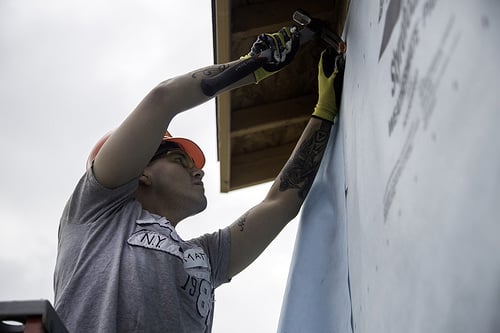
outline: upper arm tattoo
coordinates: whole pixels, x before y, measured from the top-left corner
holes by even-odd
[[[247,217],[249,214],[249,212],[247,212],[239,218],[236,222],[236,223],[240,229],[241,232],[245,231],[244,230],[245,225]]]
[[[332,124],[326,121],[322,121],[320,128],[311,134],[312,135],[304,140],[290,161],[288,161],[280,175],[280,183],[279,190],[283,192],[289,189],[298,189],[299,198],[304,199],[308,193],[311,187],[320,165],[322,157],[327,145]]]

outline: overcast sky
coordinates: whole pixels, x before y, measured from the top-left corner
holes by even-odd
[[[52,279],[57,247],[57,227],[64,204],[84,170],[88,153],[98,138],[121,122],[149,90],[162,80],[213,63],[211,1],[189,0],[114,0],[1,0],[0,5],[0,104],[2,119],[0,123],[2,161],[0,171],[3,178],[0,190],[0,300],[53,298]],[[214,332],[270,332],[276,330],[294,244],[297,222],[293,221],[252,266],[216,291]],[[263,198],[270,183],[225,194],[219,193],[219,164],[216,157],[216,134],[215,103],[211,101],[174,119],[170,129],[174,135],[190,137],[200,144],[207,157],[205,182],[209,206],[205,212],[180,224],[177,231],[186,239],[226,226]]]

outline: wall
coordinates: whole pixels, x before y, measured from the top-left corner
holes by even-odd
[[[338,129],[332,134],[329,150],[303,211],[280,321],[279,332],[349,332],[351,328],[355,332],[500,332],[500,240],[500,95],[498,86],[500,50],[500,1],[374,0],[351,1],[348,20],[344,32],[348,47],[343,97]]]

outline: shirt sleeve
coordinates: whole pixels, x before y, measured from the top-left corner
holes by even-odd
[[[61,224],[69,223],[82,224],[91,223],[107,219],[123,206],[127,202],[133,199],[133,194],[138,186],[138,179],[136,178],[125,184],[117,188],[111,189],[105,187],[100,184],[95,177],[92,169],[89,169],[80,179],[66,205],[61,218]]]
[[[212,279],[215,288],[230,281],[228,272],[230,249],[230,234],[229,227],[227,227],[210,234],[206,234],[192,241],[200,245],[208,255],[212,271]]]

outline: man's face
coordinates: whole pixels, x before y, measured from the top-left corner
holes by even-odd
[[[153,190],[165,201],[166,205],[172,209],[181,209],[191,215],[201,212],[207,207],[207,201],[204,192],[204,186],[202,180],[204,173],[202,170],[196,168],[191,158],[182,149],[172,149],[153,161],[148,168],[150,169]]]

